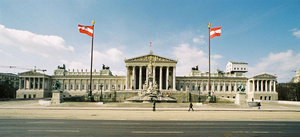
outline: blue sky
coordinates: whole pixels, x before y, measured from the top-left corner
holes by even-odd
[[[38,67],[36,68],[48,69],[46,73],[52,75],[57,66],[65,63],[68,69],[85,69],[89,68],[90,61],[89,56],[90,52],[91,38],[78,32],[77,24],[90,25],[91,20],[95,20],[95,51],[94,69],[100,70],[102,63],[110,66],[114,74],[121,75],[125,74],[125,68],[124,59],[147,54],[150,50],[148,42],[152,41],[153,45],[152,50],[158,55],[178,59],[177,70],[177,75],[188,75],[191,66],[200,65],[200,70],[204,72],[208,70],[208,34],[207,23],[211,22],[213,27],[222,26],[222,36],[211,39],[212,70],[220,69],[224,70],[228,61],[241,61],[249,63],[249,71],[246,76],[251,76],[263,73],[276,74],[279,82],[288,82],[296,73],[292,71],[300,68],[300,0],[294,0],[239,0],[194,0],[121,0],[108,0],[104,1],[88,0],[73,1],[69,0],[21,0],[0,0],[0,66],[7,66],[11,65],[26,68]],[[9,69],[1,67],[0,71],[17,73],[27,70],[15,69]]]

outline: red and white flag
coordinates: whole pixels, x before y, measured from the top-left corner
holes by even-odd
[[[80,33],[84,33],[92,37],[93,37],[93,26],[90,26],[78,25],[78,28]]]
[[[214,27],[216,28],[211,28],[210,31],[210,39],[214,38],[214,37],[222,35],[221,34],[221,27]]]

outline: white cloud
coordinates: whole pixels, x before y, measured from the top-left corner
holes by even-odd
[[[294,77],[295,74],[292,71],[296,69],[300,66],[300,62],[299,57],[300,59],[300,53],[298,53],[294,54],[292,50],[287,50],[289,51],[276,53],[271,53],[266,57],[262,58],[260,62],[253,66],[249,66],[249,75],[254,76],[252,75],[257,75],[265,72],[266,73],[273,74],[271,75],[277,74],[279,83],[280,82],[286,82],[290,81],[292,77]]]
[[[294,36],[300,39],[300,30],[296,29],[298,28],[294,28],[289,31],[292,31]]]
[[[110,69],[114,75],[125,75],[125,69],[124,57],[123,52],[115,48],[111,48],[107,50],[102,52],[100,51],[94,50],[93,59],[93,71],[96,69],[98,72],[101,68],[102,70],[102,64],[106,64],[105,65],[110,67]],[[90,71],[90,54],[84,54],[83,56],[82,54],[80,58],[81,59],[73,61],[75,60],[70,61],[66,60],[61,60],[61,63],[66,64],[67,69],[70,69],[70,71],[77,71],[77,68],[80,72],[82,68],[85,73],[86,69],[88,71]]]
[[[200,45],[204,45],[206,43],[204,39],[204,35],[201,35],[201,36],[193,38],[193,42]]]
[[[178,61],[177,67],[176,72],[177,70],[177,75],[188,75],[188,74],[193,66],[199,65],[199,70],[202,71],[207,71],[208,69],[208,54],[201,50],[199,50],[195,47],[190,47],[190,45],[188,44],[182,44],[173,48],[173,54],[177,57]],[[218,64],[217,60],[223,57],[220,55],[212,55],[211,62],[211,67],[213,66],[217,66]],[[214,67],[210,69],[213,70]]]
[[[117,63],[122,61],[123,53],[119,50],[115,48],[110,48],[112,49],[109,49],[102,53],[99,51],[94,51],[94,55],[95,59],[96,60],[100,62],[109,63],[113,62],[111,63]]]
[[[300,38],[300,30],[296,30],[298,31],[294,31],[293,34],[295,36],[298,38]]]
[[[50,57],[67,52],[71,52],[75,49],[71,46],[66,46],[65,43],[64,39],[58,36],[36,34],[28,31],[12,29],[8,28],[2,25],[0,25],[0,44],[8,46],[13,46],[18,48],[23,52],[28,53],[32,53],[40,55],[44,57]]]

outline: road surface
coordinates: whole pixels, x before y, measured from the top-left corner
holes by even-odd
[[[9,136],[96,136],[111,137],[109,136],[118,137],[136,137],[147,136],[151,137],[164,136],[166,137],[171,136],[173,137],[178,136],[193,136],[197,137],[202,136],[287,136],[291,137],[300,135],[300,122],[288,122],[280,121],[282,122],[260,121],[152,121],[130,120],[76,120],[54,119],[0,119],[0,137]]]

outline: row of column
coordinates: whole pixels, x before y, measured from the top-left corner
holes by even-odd
[[[145,79],[146,84],[147,82],[148,84],[149,80],[148,76],[149,74],[147,66],[127,66],[126,84],[126,88],[127,90],[132,89],[140,89],[141,91],[143,82],[142,80],[145,76],[146,81]],[[153,76],[153,84],[156,80],[156,68],[159,67],[159,83],[156,84],[159,84],[159,90],[162,90],[162,85],[163,79],[162,81],[163,72],[163,68],[165,67],[166,69],[166,82],[165,80],[166,85],[165,86],[167,90],[169,86],[169,76],[170,68],[172,68],[173,73],[172,75],[173,83],[171,87],[169,88],[175,89],[176,71],[176,67],[170,66],[153,66],[152,68]],[[136,85],[137,79],[135,75],[136,73],[136,68],[138,68],[138,72],[139,78],[138,77],[139,84],[137,88]],[[146,74],[144,77],[142,72],[143,68],[145,68],[146,72]],[[132,75],[130,75],[131,67],[132,69]]]
[[[195,82],[185,81],[182,82],[178,81],[178,83],[177,90],[186,91],[188,86],[190,91],[198,91],[200,86],[200,91],[207,91],[208,89],[208,82],[206,81]],[[211,82],[211,91],[221,91],[225,92],[227,91],[231,92],[235,91],[235,93],[238,89],[237,88],[239,82],[224,82],[216,81],[218,82],[212,81]],[[246,86],[245,83],[244,86]]]
[[[19,80],[19,89],[28,90],[44,89],[45,87],[45,78],[27,77],[20,77]]]
[[[261,91],[259,92],[268,91],[276,91],[276,81],[274,80],[251,80],[250,82],[252,85],[252,91]]]
[[[112,87],[117,90],[124,90],[124,84],[123,80],[119,80],[107,79],[105,80],[93,80],[92,91],[95,90],[101,91],[100,90],[100,84],[102,84],[103,85],[102,90],[112,90]],[[87,79],[65,79],[61,81],[64,86],[64,89],[67,90],[89,90],[89,80]],[[78,82],[79,80],[79,84]],[[75,82],[72,82],[73,81]]]

